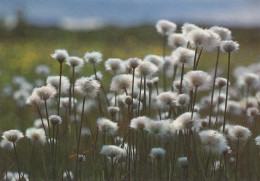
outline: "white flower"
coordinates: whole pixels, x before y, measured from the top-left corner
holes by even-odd
[[[162,57],[161,56],[153,55],[147,55],[146,57],[145,55],[144,62],[148,62],[152,63],[158,67],[160,69],[163,67],[164,61]]]
[[[176,24],[171,22],[167,20],[159,20],[156,24],[156,28],[157,32],[163,35],[167,35],[176,31],[177,26]]]
[[[176,58],[176,60],[179,64],[180,65],[184,64],[185,66],[185,67],[189,68],[193,66],[194,56],[195,56],[195,52],[196,51],[192,50],[182,47],[180,47],[178,48],[172,52],[172,56],[175,56]]]
[[[45,65],[38,65],[35,70],[36,74],[43,76],[48,76],[50,74],[50,70],[49,66]]]
[[[111,82],[110,89],[111,91],[119,93],[122,93],[132,88],[132,75],[130,74],[120,74],[122,75],[117,75],[113,77]]]
[[[48,128],[48,123],[47,119],[43,119],[43,121],[41,121],[41,119],[36,119],[33,124],[35,126],[33,127],[40,128]],[[43,122],[43,125],[42,123]]]
[[[60,116],[56,115],[51,115],[49,118],[49,119],[53,126],[54,125],[60,125],[62,122],[62,120]]]
[[[174,49],[178,48],[179,47],[186,47],[188,42],[187,38],[182,34],[180,33],[173,33],[169,35],[168,40],[168,45]]]
[[[187,157],[179,157],[178,160],[178,165],[182,167],[187,167],[188,165],[188,161]]]
[[[63,174],[63,180],[68,181],[74,180],[72,179],[74,178],[73,175],[72,171],[64,171]]]
[[[103,145],[102,150],[101,148],[100,154],[110,157],[115,157],[119,159],[125,155],[126,153],[127,152],[123,149],[117,146],[113,145]]]
[[[210,35],[208,34],[206,30],[202,29],[195,29],[191,31],[187,34],[187,39],[188,39],[192,47],[201,47],[201,48],[206,46],[207,42],[207,38],[208,39]]]
[[[158,67],[152,63],[150,62],[145,62],[143,61],[137,68],[137,73],[140,75],[145,76],[149,76],[153,75],[158,71]]]
[[[33,143],[37,143],[44,144],[46,143],[46,136],[44,130],[41,128],[29,128],[27,129],[26,130],[26,137],[28,137]]]
[[[38,96],[43,100],[45,101],[52,98],[56,95],[57,91],[56,90],[53,86],[49,85],[45,86],[43,86],[39,88],[35,88],[32,93],[33,94],[37,95]]]
[[[86,52],[84,58],[86,62],[86,63],[95,64],[99,64],[102,60],[102,54],[100,52],[96,52],[94,51],[92,52]]]
[[[234,51],[235,52],[236,50],[237,52],[239,48],[239,44],[237,42],[230,40],[224,40],[226,41],[222,41],[220,46],[222,51],[228,53],[230,53]]]
[[[65,108],[69,108],[70,104],[69,97],[61,97],[60,101],[61,107]],[[75,98],[71,98],[71,106],[73,106],[73,102],[77,103],[77,100]]]
[[[101,79],[102,81],[103,75],[101,71],[97,71],[95,76],[95,74],[94,74],[90,76],[91,79],[98,80],[100,83]]]
[[[83,63],[83,59],[78,57],[72,56],[68,57],[66,60],[66,64],[72,67],[82,68],[80,67],[82,67],[84,62]]]
[[[236,141],[247,141],[248,138],[252,135],[250,130],[247,128],[239,125],[235,125],[234,127],[233,125],[229,131],[229,135],[231,140]]]
[[[229,29],[222,27],[216,26],[214,26],[209,29],[213,31],[216,33],[220,35],[218,36],[220,36],[222,41],[224,40],[228,40],[232,39],[231,31]]]
[[[48,76],[46,83],[47,81],[47,86],[48,84],[54,87],[58,92],[59,88],[60,76]],[[70,87],[70,83],[68,78],[64,76],[62,76],[61,79],[61,93],[65,94],[68,93],[69,87]]]
[[[179,94],[176,99],[175,102],[176,106],[183,108],[188,106],[190,99],[189,95],[185,94]]]
[[[144,129],[151,120],[151,119],[145,116],[139,116],[141,117],[134,118],[132,119],[130,124],[130,128],[137,130],[140,129]]]
[[[215,83],[215,85],[219,88],[221,88],[227,85],[227,79],[221,77],[217,77]]]
[[[210,87],[211,77],[208,73],[207,73],[203,71],[197,70],[195,71],[190,71],[184,75],[184,79],[187,80],[187,81],[189,84],[193,89],[198,88],[201,90],[204,90],[209,88]]]
[[[260,146],[260,135],[256,137],[255,140],[257,146]]]
[[[59,49],[55,50],[54,54],[51,54],[51,57],[55,59],[60,63],[62,63],[67,59],[68,55],[67,51],[63,49]]]
[[[118,107],[113,106],[109,106],[107,109],[108,112],[112,117],[116,115],[120,110],[120,108]]]
[[[138,58],[129,58],[127,61],[128,65],[126,66],[128,67],[132,69],[133,69],[137,68],[142,60]]]
[[[193,24],[187,23],[186,23],[182,25],[184,26],[181,27],[182,32],[185,36],[193,30],[198,29],[202,29],[197,26]]]
[[[13,143],[5,139],[2,139],[0,143],[0,147],[6,150],[8,150],[8,151],[13,149],[14,148]]]
[[[166,151],[162,148],[152,148],[150,154],[150,156],[151,158],[159,160],[164,158],[166,153]]]
[[[110,119],[103,118],[99,118],[97,121],[97,125],[99,129],[99,131],[105,134],[115,135],[118,129],[118,124],[109,120]]]
[[[115,58],[109,58],[105,63],[105,69],[111,73],[117,74],[125,72],[126,67],[125,66],[125,65],[121,59]]]
[[[196,113],[193,114],[193,118],[191,120],[191,114],[193,113],[189,112],[185,112],[187,113],[184,113],[177,117],[173,122],[173,127],[177,130],[182,130],[192,128],[198,129],[198,128],[200,125],[199,121],[198,123],[199,117],[200,116]]]
[[[204,145],[206,151],[208,152],[212,152],[218,154],[220,154],[227,149],[227,141],[224,135],[214,130],[203,130],[205,131],[201,131],[199,134],[201,141]]]
[[[158,110],[164,111],[168,111],[174,106],[174,102],[175,102],[178,95],[176,92],[162,92],[164,93],[160,93],[157,97],[156,95],[155,102],[156,106]]]
[[[21,139],[25,137],[24,136],[22,132],[18,130],[8,130],[10,131],[6,131],[4,132],[2,137],[5,139],[10,142],[15,143]]]
[[[86,77],[82,77],[78,79],[77,79],[75,83],[75,91],[76,91],[80,94],[86,96],[92,97],[96,97],[96,96],[98,92],[100,87],[100,83],[96,80],[91,79],[91,78]]]

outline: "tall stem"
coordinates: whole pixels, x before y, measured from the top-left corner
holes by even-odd
[[[74,119],[75,133],[76,138],[78,136],[76,136],[78,131],[77,130],[77,124],[76,109],[75,94],[75,84],[74,86],[75,82],[75,67],[72,67],[72,96],[73,100],[72,98],[73,104],[73,111]]]
[[[134,97],[133,99],[134,93],[134,84],[135,72],[135,68],[133,69],[132,82],[132,90],[131,94],[132,98],[132,108],[131,113],[133,118],[133,109],[134,111],[133,102]]]
[[[230,58],[231,54],[229,51],[228,56],[228,66],[227,81],[226,93],[225,106],[224,116],[223,129],[223,133],[225,132],[226,118],[227,114],[227,110],[228,96],[229,86],[230,72]]]
[[[236,159],[235,173],[235,181],[237,181],[237,177],[238,173],[237,175],[238,168],[238,164],[239,154],[239,141],[240,143],[239,137],[237,141],[237,146]]]
[[[146,116],[146,77],[144,74],[144,104],[143,102],[144,106],[144,113]]]
[[[21,176],[19,164],[18,158],[17,151],[15,143],[13,143],[13,147],[14,147],[15,154],[17,165],[17,169],[19,177],[19,180],[21,180]]]
[[[216,78],[218,65],[219,60],[220,48],[221,47],[218,47],[217,52],[217,56],[215,68],[213,81],[211,97],[210,107],[209,120],[209,129],[211,126],[211,120],[212,114],[213,102],[215,87]]]
[[[174,70],[173,75],[172,83],[174,82],[176,77],[177,71],[178,66],[174,66]],[[174,89],[172,84],[171,86],[171,90],[173,91]]]
[[[139,95],[138,109],[138,117],[140,114],[140,110],[141,98],[142,84],[143,77],[141,76],[140,88]]]
[[[152,100],[151,96],[152,94],[152,89],[153,88],[149,87],[149,115],[148,113],[149,117],[151,113],[151,98]]]
[[[195,87],[194,100],[192,106],[193,104],[192,109],[191,120],[193,118],[194,110],[196,99],[197,91],[198,87]]]
[[[62,71],[62,63],[60,63],[60,74],[59,85],[59,89],[58,102],[58,117],[60,114],[60,104],[61,90],[61,85]]]
[[[181,79],[179,91],[180,95],[182,92],[182,86],[183,82],[184,68],[184,63],[182,63],[181,77]]]
[[[44,100],[45,106],[46,116],[48,125],[49,137],[51,137],[50,123],[49,118],[48,110],[47,106],[47,102],[48,101]],[[46,134],[46,136],[47,136],[47,135]]]
[[[81,131],[83,119],[84,112],[85,102],[86,97],[84,95],[83,100],[82,110],[81,117],[80,126],[78,138],[77,143],[77,150],[76,165],[75,180],[77,180],[78,174],[77,175],[78,165],[78,161],[79,149],[80,145]]]
[[[165,33],[163,36],[163,60],[165,63],[166,49],[166,41],[167,37]],[[163,86],[165,92],[166,90],[166,68],[164,65],[163,70]]]
[[[39,114],[41,120],[42,126],[44,130],[46,136],[46,140],[49,148],[50,148],[50,144],[48,138],[46,129],[44,124],[42,115],[40,110],[38,106],[36,106],[38,114]],[[50,139],[50,134],[49,137]]]
[[[199,54],[197,61],[196,60],[195,70],[197,70],[200,59],[203,51],[203,47],[202,47]]]
[[[193,64],[193,70],[195,70],[196,62],[197,56],[198,46],[196,46],[195,50],[195,54]]]

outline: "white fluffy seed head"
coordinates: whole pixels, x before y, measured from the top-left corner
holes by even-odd
[[[166,92],[160,93],[157,97],[156,95],[155,102],[156,106],[158,110],[165,111],[169,111],[171,108],[171,106],[174,106],[174,102],[176,101],[178,94],[176,92],[172,92],[168,91],[170,92]]]
[[[175,105],[178,107],[179,107],[183,108],[188,106],[190,99],[189,95],[185,94],[179,94],[176,99],[175,101]]]
[[[66,59],[66,64],[72,67],[82,68],[80,67],[82,67],[84,62],[83,59],[75,56],[71,56]]]
[[[205,131],[201,131],[199,134],[201,141],[204,145],[205,150],[208,152],[212,152],[216,154],[222,154],[227,148],[227,141],[224,135],[214,130],[203,130]]]
[[[104,118],[100,118],[97,120],[97,124],[99,131],[103,133],[104,134],[115,135],[118,129],[118,124],[109,120],[109,119]]]
[[[132,75],[130,74],[123,74],[119,75],[116,75],[112,78],[110,88],[111,91],[119,93],[122,93],[132,88]]]
[[[178,160],[178,165],[182,167],[188,167],[188,161],[187,157],[179,157]]]
[[[61,107],[65,108],[69,108],[70,104],[70,100],[69,97],[61,97],[60,100]],[[77,103],[77,100],[75,98],[71,98],[71,103],[73,107],[73,102]]]
[[[234,125],[236,126],[232,126],[230,130],[229,128],[229,136],[231,140],[236,141],[247,141],[250,136],[252,135],[251,131],[247,128],[239,125]]]
[[[0,143],[0,147],[3,149],[7,150],[8,151],[12,150],[14,148],[13,143],[5,139],[2,139]]]
[[[157,32],[161,34],[162,35],[170,35],[168,34],[172,33],[176,31],[177,25],[174,23],[167,20],[159,20],[156,24],[156,28]]]
[[[207,43],[207,41],[210,35],[208,34],[206,30],[202,29],[195,29],[191,31],[187,34],[187,38],[189,41],[191,46],[194,47],[205,47]]]
[[[215,85],[218,87],[216,88],[221,88],[227,85],[227,79],[221,77],[217,77],[216,80]]]
[[[119,159],[123,157],[126,153],[126,151],[124,149],[114,145],[103,145],[102,150],[101,148],[100,154],[110,157],[115,157]]]
[[[143,129],[148,125],[151,120],[151,119],[145,116],[140,116],[142,117],[138,117],[131,120],[130,127],[131,128],[136,130]]]
[[[138,67],[142,60],[138,58],[129,58],[128,61],[128,65],[126,65],[132,69],[134,69]]]
[[[33,94],[28,98],[27,103],[27,104],[36,106],[40,106],[40,105],[44,104],[44,102],[39,96],[34,93],[35,94]]]
[[[46,136],[44,130],[41,128],[29,128],[27,129],[26,130],[26,137],[29,138],[32,143],[37,144],[37,143],[41,144],[45,144],[46,142]]]
[[[52,86],[58,91],[59,88],[60,76],[48,76],[46,83]],[[61,92],[64,94],[68,93],[68,91],[70,86],[70,82],[68,78],[64,76],[62,76],[61,79]]]
[[[95,64],[99,64],[102,60],[102,54],[99,52],[94,51],[92,52],[86,52],[84,56],[84,61],[85,59],[86,63]]]
[[[88,77],[82,77],[78,79],[77,79],[75,83],[75,91],[80,94],[84,96],[92,97],[92,98],[96,97],[96,96],[98,92],[100,87],[100,83],[96,80],[94,80]]]
[[[165,149],[161,148],[152,148],[150,152],[150,156],[153,160],[154,159],[160,160],[164,158],[166,153]]]
[[[182,25],[184,26],[181,27],[182,32],[185,36],[193,30],[198,29],[202,29],[197,26],[193,24],[187,23],[186,23]]]
[[[101,71],[97,71],[95,76],[95,74],[94,74],[90,76],[91,79],[98,80],[100,83],[101,79],[102,81],[103,75]]]
[[[148,76],[153,75],[158,71],[158,67],[154,64],[150,62],[144,61],[142,62],[141,62],[139,66],[137,68],[137,73],[143,76]]]
[[[10,142],[15,143],[21,139],[25,137],[24,136],[22,132],[18,130],[8,130],[10,131],[6,131],[4,132],[2,137],[5,139]]]
[[[125,72],[126,67],[125,66],[124,62],[120,59],[116,58],[109,58],[107,61],[106,59],[105,66],[106,71],[109,71],[110,73],[117,74]]]
[[[193,128],[193,127],[196,128],[196,123],[199,119],[199,115],[196,113],[193,114],[193,118],[191,120],[191,114],[193,113],[189,112],[185,112],[187,113],[184,113],[177,117],[173,122],[173,127],[177,130],[181,130]]]
[[[238,51],[239,47],[239,45],[236,41],[228,40],[224,40],[226,41],[222,41],[220,45],[222,51],[226,53],[229,53]]]
[[[187,38],[182,34],[180,33],[173,33],[169,35],[168,38],[168,45],[174,49],[178,48],[179,47],[186,47],[188,42]]]
[[[41,76],[48,76],[50,74],[50,70],[49,66],[45,65],[38,65],[35,70],[35,73]]]
[[[87,136],[85,137],[90,136],[91,136],[91,132],[89,128],[82,128],[81,132],[81,136]]]
[[[258,75],[254,73],[247,73],[243,74],[240,78],[242,79],[242,85],[243,83],[246,87],[255,88],[259,87],[259,75]]]
[[[107,109],[108,113],[113,117],[120,111],[120,108],[118,107],[113,106],[109,106]]]
[[[254,118],[259,115],[259,109],[255,107],[250,107],[252,108],[248,108],[247,111],[247,115],[250,117],[254,117]]]
[[[144,57],[144,62],[148,62],[152,63],[158,67],[160,69],[163,67],[164,61],[162,57],[161,56],[153,55],[148,55]]]
[[[209,51],[213,51],[217,49],[220,45],[221,41],[221,37],[219,36],[220,35],[211,30],[204,30],[208,33],[209,37],[207,39],[205,46],[203,48],[204,50]]]
[[[33,124],[34,127],[37,128],[44,128],[48,129],[48,123],[47,119],[43,119],[41,122],[41,119],[36,119]]]
[[[45,86],[43,86],[39,88],[35,88],[32,93],[33,94],[37,95],[38,96],[43,100],[45,101],[52,98],[56,95],[57,91],[56,90],[53,86],[49,85]]]
[[[160,77],[154,77],[151,79],[154,85],[158,85],[160,79],[158,78]]]
[[[255,140],[257,147],[258,145],[260,149],[260,135],[256,137]]]
[[[51,57],[55,59],[60,63],[62,63],[68,58],[68,54],[67,50],[61,49],[57,49],[52,55],[51,53]]]
[[[228,40],[232,39],[231,31],[229,29],[222,27],[218,26],[214,26],[209,29],[216,33],[220,36],[222,41],[224,40]]]
[[[183,64],[188,68],[193,66],[194,56],[195,56],[195,52],[196,51],[192,50],[182,47],[180,47],[178,48],[172,52],[172,56],[175,56],[176,57],[176,61],[178,62],[180,66]]]
[[[187,80],[187,81],[191,87],[195,89],[196,88],[201,89],[199,90],[204,90],[209,88],[210,87],[211,77],[208,73],[207,73],[203,71],[198,70],[194,71],[190,71],[184,75],[184,79]]]
[[[49,118],[51,124],[54,125],[60,125],[62,122],[62,120],[60,116],[56,115],[51,115]]]

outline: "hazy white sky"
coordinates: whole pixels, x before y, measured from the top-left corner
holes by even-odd
[[[229,26],[260,26],[260,0],[10,0],[0,0],[0,16],[7,18],[11,21],[18,8],[23,9],[26,16],[30,23],[42,25],[58,25],[67,28],[92,28],[99,27],[105,24],[115,24],[124,26],[145,23],[153,23],[162,18],[169,19],[176,22],[186,22],[215,24]]]

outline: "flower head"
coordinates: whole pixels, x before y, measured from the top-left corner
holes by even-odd
[[[178,165],[182,167],[187,167],[188,165],[188,161],[187,157],[179,157],[178,160]]]
[[[164,158],[164,157],[166,153],[165,149],[161,148],[152,148],[150,153],[150,157],[154,159],[160,160],[160,159]]]
[[[67,50],[62,49],[59,49],[55,50],[54,54],[51,54],[51,57],[55,59],[60,63],[63,63],[68,57],[68,55]]]
[[[52,86],[57,90],[59,89],[60,76],[48,76],[47,81],[47,86],[48,84]],[[70,82],[68,78],[64,76],[62,76],[61,79],[61,92],[65,94],[68,93],[69,88],[70,86]]]
[[[52,98],[56,95],[57,91],[56,90],[53,86],[49,85],[45,86],[43,86],[39,88],[36,88],[34,89],[32,94],[36,94],[35,95],[39,96],[39,98],[45,101]]]
[[[224,40],[228,40],[232,39],[231,31],[229,29],[222,27],[216,26],[214,26],[209,29],[216,33],[220,36],[222,41]]]
[[[194,58],[195,54],[195,52],[196,51],[192,50],[182,47],[180,47],[178,48],[172,52],[172,56],[175,56],[176,57],[176,61],[181,65],[184,64],[186,68],[187,67],[192,67],[193,65]]]
[[[66,64],[72,67],[82,68],[80,67],[82,67],[84,63],[82,58],[77,57],[73,56],[71,56],[66,59]]]
[[[176,92],[164,92],[160,94],[155,98],[155,102],[157,109],[158,109],[162,111],[169,111],[171,108],[171,106],[174,106],[174,102],[175,102],[178,95]]]
[[[149,76],[153,75],[158,71],[158,67],[154,64],[150,62],[144,61],[137,67],[137,71],[140,75],[145,76]]]
[[[102,150],[101,148],[100,154],[110,157],[115,157],[119,159],[119,158],[123,157],[126,153],[125,149],[119,147],[114,145],[103,145]]]
[[[78,79],[77,79],[75,83],[75,91],[76,91],[80,94],[85,96],[94,97],[96,96],[98,92],[100,87],[100,83],[96,80],[91,79],[91,78],[86,77],[82,77]]]
[[[237,52],[239,48],[239,44],[237,42],[230,40],[224,40],[226,41],[222,41],[220,46],[222,51],[226,53],[230,53],[234,51],[235,52],[236,50]]]
[[[104,118],[100,118],[97,120],[97,124],[99,131],[105,134],[115,135],[118,129],[118,124],[109,120],[109,119]]]
[[[174,49],[178,48],[179,47],[186,47],[188,42],[187,38],[182,34],[180,33],[173,33],[169,35],[168,38],[168,45]]]
[[[105,63],[105,69],[111,73],[117,74],[125,72],[126,67],[125,66],[125,65],[121,59],[115,58],[109,58]]]
[[[54,125],[60,125],[62,122],[62,120],[60,116],[56,115],[51,115],[49,118],[49,119],[53,126]]]
[[[182,32],[185,36],[193,30],[197,29],[201,29],[201,28],[193,24],[187,23],[183,24],[183,26],[181,28]]]
[[[110,90],[114,92],[121,93],[126,91],[132,87],[132,75],[128,74],[120,74],[122,75],[117,75],[113,77],[111,82],[110,89]]]
[[[44,144],[46,143],[46,136],[44,130],[41,128],[28,128],[26,131],[26,137],[28,137],[33,143],[37,143]]]
[[[24,136],[22,132],[18,130],[8,130],[10,131],[6,131],[4,132],[2,137],[5,139],[10,142],[15,143],[21,139],[25,137]]]
[[[252,135],[251,131],[247,128],[239,125],[234,125],[236,126],[232,126],[230,130],[229,128],[229,135],[231,140],[238,141],[238,140],[241,141],[247,141],[248,138]]]
[[[157,32],[163,35],[167,35],[176,31],[177,25],[174,23],[167,20],[159,20],[156,24],[156,28]]]
[[[99,64],[102,60],[102,54],[99,52],[94,51],[92,52],[87,52],[85,53],[84,58],[86,62],[86,63],[95,64]]]
[[[199,88],[201,90],[208,89],[210,87],[211,77],[209,74],[203,71],[198,70],[196,71],[190,71],[187,73],[186,73],[184,77],[192,88]]]
[[[144,129],[151,120],[151,119],[145,116],[139,116],[141,117],[134,118],[132,119],[130,124],[130,128],[137,130],[140,129]]]

